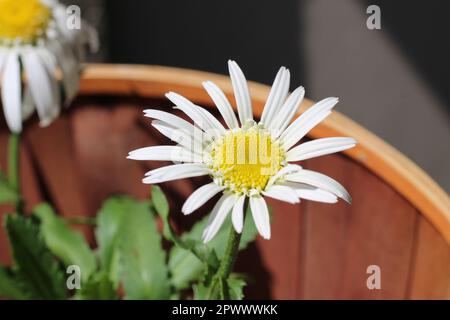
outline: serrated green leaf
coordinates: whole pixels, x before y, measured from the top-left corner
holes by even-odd
[[[26,291],[32,299],[63,299],[67,296],[66,286],[63,273],[54,259],[51,253],[46,247],[43,239],[39,232],[39,227],[32,223],[31,219],[16,215],[5,215],[5,224],[15,263],[15,272],[20,282],[26,286]]]
[[[82,235],[70,229],[66,223],[56,215],[50,205],[46,204],[40,204],[33,209],[35,215],[40,219],[41,223],[40,229],[48,248],[58,257],[59,257],[66,267],[70,265],[76,265],[80,267],[82,281],[85,282],[96,269],[96,259],[94,254],[89,247]]]
[[[116,197],[108,202],[107,209],[101,212],[106,216],[99,220],[99,224],[108,215],[104,212],[114,211],[116,213],[110,213],[111,216],[117,216],[113,225],[105,225],[103,231],[99,231],[99,241],[102,237],[102,243],[105,247],[100,255],[103,256],[102,260],[113,262],[115,250],[119,250],[120,260],[120,276],[123,281],[126,299],[166,299],[170,298],[170,283],[168,279],[168,270],[166,264],[166,254],[161,245],[161,236],[158,231],[154,217],[148,202],[138,202],[128,197]],[[111,245],[111,241],[116,235],[118,238]],[[120,220],[120,225],[117,233],[117,224]]]
[[[178,289],[183,289],[188,288],[191,282],[201,279],[204,275],[206,268],[205,264],[200,261],[196,256],[189,251],[175,245],[171,250],[169,256],[169,269],[172,275],[171,280],[174,287]],[[231,217],[227,218],[217,235],[205,246],[201,241],[201,235],[207,224],[208,217],[206,217],[194,225],[190,232],[183,234],[182,240],[190,240],[195,241],[199,244],[209,249],[210,252],[217,253],[219,260],[223,256],[227,242],[230,228],[231,228]],[[250,242],[254,240],[257,234],[257,230],[253,221],[250,209],[248,207],[245,219],[242,237],[240,243],[240,250],[245,249]]]
[[[121,229],[125,218],[132,209],[131,200],[126,197],[116,196],[105,201],[97,216],[97,222],[96,237],[98,245],[98,252],[101,269],[107,274],[114,285],[116,289],[120,280],[120,270],[119,266],[120,258],[120,247]]]
[[[88,300],[118,300],[117,292],[112,282],[107,274],[103,272],[95,273],[85,284],[83,284],[80,292],[76,294],[75,299]]]
[[[12,188],[8,182],[5,176],[1,171],[0,174],[0,204],[9,203],[16,203],[19,198],[20,197],[17,191]]]
[[[21,284],[18,279],[14,275],[11,270],[5,267],[0,267],[0,296],[16,300],[24,300],[30,298],[23,290]]]
[[[241,300],[244,298],[243,289],[245,287],[246,283],[244,279],[240,278],[229,278],[227,281],[229,294],[228,292],[228,294],[231,300]]]
[[[162,219],[163,223],[163,233],[166,238],[174,243],[178,247],[187,251],[194,255],[198,260],[205,264],[210,268],[217,269],[219,265],[219,261],[216,254],[210,249],[202,243],[196,240],[191,239],[187,238],[181,239],[175,234],[170,225],[169,216],[169,208],[165,197],[160,188],[155,185],[152,190],[153,197],[157,198],[160,205],[155,205],[153,198],[153,202],[154,206]],[[191,269],[189,267],[183,271],[189,273]],[[187,283],[182,285],[187,287]]]

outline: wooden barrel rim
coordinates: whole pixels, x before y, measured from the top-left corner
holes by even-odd
[[[355,138],[358,142],[357,146],[344,152],[350,157],[372,171],[401,194],[419,210],[436,228],[450,245],[450,199],[446,192],[420,168],[403,154],[368,130],[362,127],[347,117],[335,111],[324,121],[307,135],[312,138],[319,138],[335,136],[347,136]],[[139,65],[101,64],[88,64],[85,68],[81,83],[81,95],[123,95],[141,97],[163,97],[166,92],[175,91],[201,104],[211,105],[211,100],[201,85],[203,81],[209,80],[215,82],[226,94],[230,101],[234,102],[232,87],[228,76],[186,69],[159,66]],[[254,115],[261,116],[264,104],[271,87],[259,83],[249,82],[253,103]],[[311,100],[305,99],[301,106],[300,113],[313,104]]]

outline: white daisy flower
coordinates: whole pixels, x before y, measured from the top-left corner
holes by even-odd
[[[267,239],[271,237],[269,212],[264,196],[291,203],[297,203],[302,199],[330,203],[335,203],[339,197],[351,203],[351,197],[342,185],[333,179],[320,173],[304,169],[295,162],[341,151],[354,147],[356,143],[355,139],[343,137],[325,138],[298,144],[301,139],[315,126],[327,117],[338,102],[338,98],[327,98],[317,103],[293,121],[305,92],[303,87],[298,87],[288,96],[290,77],[289,69],[281,67],[275,79],[259,122],[253,119],[250,94],[245,76],[235,61],[229,61],[228,64],[238,112],[239,122],[224,93],[213,82],[203,82],[204,87],[217,107],[224,120],[226,127],[221,124],[210,112],[172,91],[165,96],[192,120],[193,124],[172,114],[158,110],[145,110],[145,116],[153,118],[152,125],[163,134],[179,145],[172,146],[154,146],[143,148],[130,152],[128,159],[143,160],[173,161],[175,164],[149,171],[142,182],[152,184],[179,179],[208,175],[212,178],[212,182],[199,188],[188,197],[182,208],[183,214],[190,214],[216,195],[223,194],[215,205],[203,234],[204,243],[210,241],[216,234],[230,212],[234,228],[238,233],[242,233],[244,216],[244,202],[248,199],[255,225],[263,238]]]
[[[89,43],[94,50],[98,45],[96,31],[82,20],[80,30],[67,28],[67,23],[69,16],[65,7],[54,0],[0,0],[0,78],[2,91],[1,96],[5,118],[11,131],[17,133],[22,131],[22,121],[29,117],[36,108],[42,127],[50,124],[60,113],[61,95],[56,75],[57,71],[61,72],[65,100],[70,101],[78,91],[80,71],[80,63],[85,45]],[[22,81],[22,75],[27,79]]]

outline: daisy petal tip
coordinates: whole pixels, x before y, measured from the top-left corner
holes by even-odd
[[[172,101],[173,98],[179,95],[174,92],[170,91],[165,94],[166,98],[167,98]]]
[[[202,240],[204,244],[207,244],[211,239],[210,235],[209,234],[208,229],[205,229],[203,234],[202,236]]]
[[[349,204],[351,205],[353,200],[352,199],[350,195],[348,195],[348,196],[344,198],[344,202],[345,201]]]
[[[188,208],[184,206],[183,206],[181,210],[183,214],[184,215],[188,215],[192,213],[192,212],[193,211]]]
[[[145,184],[156,184],[162,182],[154,177],[150,176],[147,177],[143,178],[142,181]]]
[[[270,232],[266,234],[264,234],[262,235],[263,239],[268,240],[270,240],[271,236]]]

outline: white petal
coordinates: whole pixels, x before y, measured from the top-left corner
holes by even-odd
[[[175,104],[178,109],[179,109],[191,118],[194,122],[197,125],[205,131],[215,136],[217,135],[217,131],[224,130],[223,126],[219,122],[220,126],[216,126],[217,124],[213,119],[217,121],[209,112],[198,106],[194,104],[190,101],[184,97],[180,95],[173,92],[170,92],[165,95],[169,100]]]
[[[296,164],[288,164],[277,172],[277,173],[270,178],[267,184],[267,187],[265,188],[268,188],[274,184],[277,180],[284,176],[284,175],[291,174],[300,170],[302,170],[302,167]]]
[[[270,219],[269,212],[266,203],[262,196],[250,196],[250,206],[252,213],[253,219],[257,228],[258,232],[260,233],[262,237],[266,239],[270,239],[271,235],[270,223]]]
[[[58,41],[51,41],[50,44],[52,50],[55,54],[58,64],[62,72],[63,77],[62,79],[64,86],[67,101],[71,101],[75,97],[79,89],[80,73],[80,69],[78,61],[73,52],[68,45]]]
[[[96,52],[99,50],[100,44],[98,35],[97,30],[84,20],[82,20],[82,27],[83,33],[82,33],[85,37],[87,43],[91,52]]]
[[[204,231],[202,236],[204,244],[208,242],[216,235],[226,218],[228,214],[232,208],[237,197],[233,194],[224,194],[219,200],[216,204],[211,213],[207,226]]]
[[[221,89],[211,81],[206,81],[208,82],[203,82],[203,86],[219,110],[227,125],[230,129],[239,127],[238,121],[230,103]]]
[[[273,185],[265,191],[261,193],[268,197],[276,199],[282,201],[294,204],[300,202],[296,193],[293,189],[287,186],[277,185]]]
[[[308,200],[327,203],[336,203],[338,200],[336,196],[332,193],[319,188],[302,183],[293,182],[285,181],[280,184],[290,188],[294,190],[298,197]]]
[[[28,86],[23,89],[24,90],[22,106],[22,119],[23,121],[28,119],[33,113],[35,109],[35,107],[33,99],[30,88]]]
[[[326,203],[335,203],[338,201],[336,196],[333,194],[324,190],[317,188],[313,189],[301,188],[302,189],[297,189],[295,190],[297,194],[300,198],[312,201],[314,201]]]
[[[152,184],[160,183],[168,181],[176,180],[193,177],[196,177],[210,174],[212,172],[205,165],[188,163],[183,164],[178,164],[166,166],[156,169],[150,171],[145,174],[146,178],[143,179],[143,183]]]
[[[58,116],[60,108],[57,99],[59,92],[54,75],[46,68],[51,67],[48,61],[44,61],[37,53],[36,50],[29,50],[24,53],[23,58],[24,67],[28,78],[28,84],[30,88],[42,126],[48,125]]]
[[[178,146],[152,146],[138,149],[130,152],[127,158],[134,160],[145,160],[164,161],[187,162],[201,162],[201,159],[196,155],[182,147]]]
[[[343,199],[349,203],[351,203],[351,198],[349,194],[341,184],[332,178],[320,173],[314,171],[302,169],[301,171],[285,176],[285,180],[289,181],[307,184],[324,190],[332,193]]]
[[[237,200],[233,208],[232,215],[232,222],[236,232],[241,233],[243,229],[244,217],[244,206],[246,195],[241,195]]]
[[[179,109],[192,119],[194,122],[196,124],[205,131],[209,129],[209,123],[204,119],[204,115],[200,111],[197,106],[190,101],[184,97],[174,92],[170,92],[165,95],[171,102],[175,104],[178,109]]]
[[[188,198],[185,202],[182,208],[182,211],[186,216],[196,210],[203,205],[218,193],[224,190],[225,188],[216,184],[216,183],[212,182],[201,187],[194,191]]]
[[[36,50],[37,55],[41,61],[48,76],[49,81],[51,89],[50,94],[51,92],[51,97],[53,102],[52,105],[52,113],[55,117],[49,121],[41,119],[41,125],[44,126],[48,125],[53,119],[57,117],[60,112],[60,103],[61,101],[59,84],[57,78],[56,80],[56,76],[57,62],[55,56],[50,51],[46,50]]]
[[[331,109],[337,104],[338,100],[337,98],[327,98],[315,104],[300,116],[284,131],[280,137],[283,142],[284,150],[288,150],[307,134],[310,130],[324,119],[331,113]]]
[[[14,49],[8,56],[5,64],[2,85],[2,100],[5,119],[11,131],[17,133],[21,132],[22,128],[22,115],[21,108],[22,100],[21,102],[22,90],[21,73],[18,53]]]
[[[290,75],[289,70],[284,67],[281,67],[278,72],[275,78],[265,104],[261,118],[261,122],[267,127],[270,125],[277,113],[277,109],[282,105],[286,98],[289,90],[290,79]]]
[[[11,50],[7,49],[0,48],[0,74],[2,74],[2,71],[8,56],[10,51]]]
[[[293,148],[286,153],[286,160],[290,162],[291,161],[299,161],[316,157],[337,152],[345,150],[354,147],[356,143],[356,140],[352,138],[340,137],[334,137],[330,138],[326,138],[318,139],[303,143]]]
[[[300,104],[304,97],[305,91],[303,87],[299,87],[293,91],[279,111],[278,115],[274,115],[275,121],[271,122],[270,129],[275,130],[277,134],[276,137],[283,132],[292,120],[299,108]]]
[[[247,82],[245,77],[242,71],[235,61],[229,60],[228,63],[229,71],[233,88],[240,121],[241,125],[245,125],[248,120],[253,120],[252,107],[250,95]]]
[[[203,150],[203,146],[196,141],[192,136],[192,135],[181,129],[175,128],[166,123],[159,120],[152,121],[152,126],[154,127],[165,136],[171,140],[176,142],[190,151],[201,155]]]
[[[192,124],[185,120],[179,117],[167,112],[159,110],[153,109],[148,109],[144,110],[144,116],[162,121],[176,128],[178,128],[187,132],[192,132],[194,131],[194,127]]]
[[[207,133],[203,132],[200,128],[193,125],[187,121],[179,117],[167,112],[159,110],[153,109],[144,110],[144,116],[162,121],[167,125],[186,132],[190,134],[197,143],[202,144],[205,142],[209,141],[211,137]]]
[[[224,127],[217,118],[214,117],[210,112],[203,108],[199,106],[196,107],[202,112],[202,113],[209,124],[210,130],[213,130],[220,134],[224,134],[226,130],[225,129]]]

